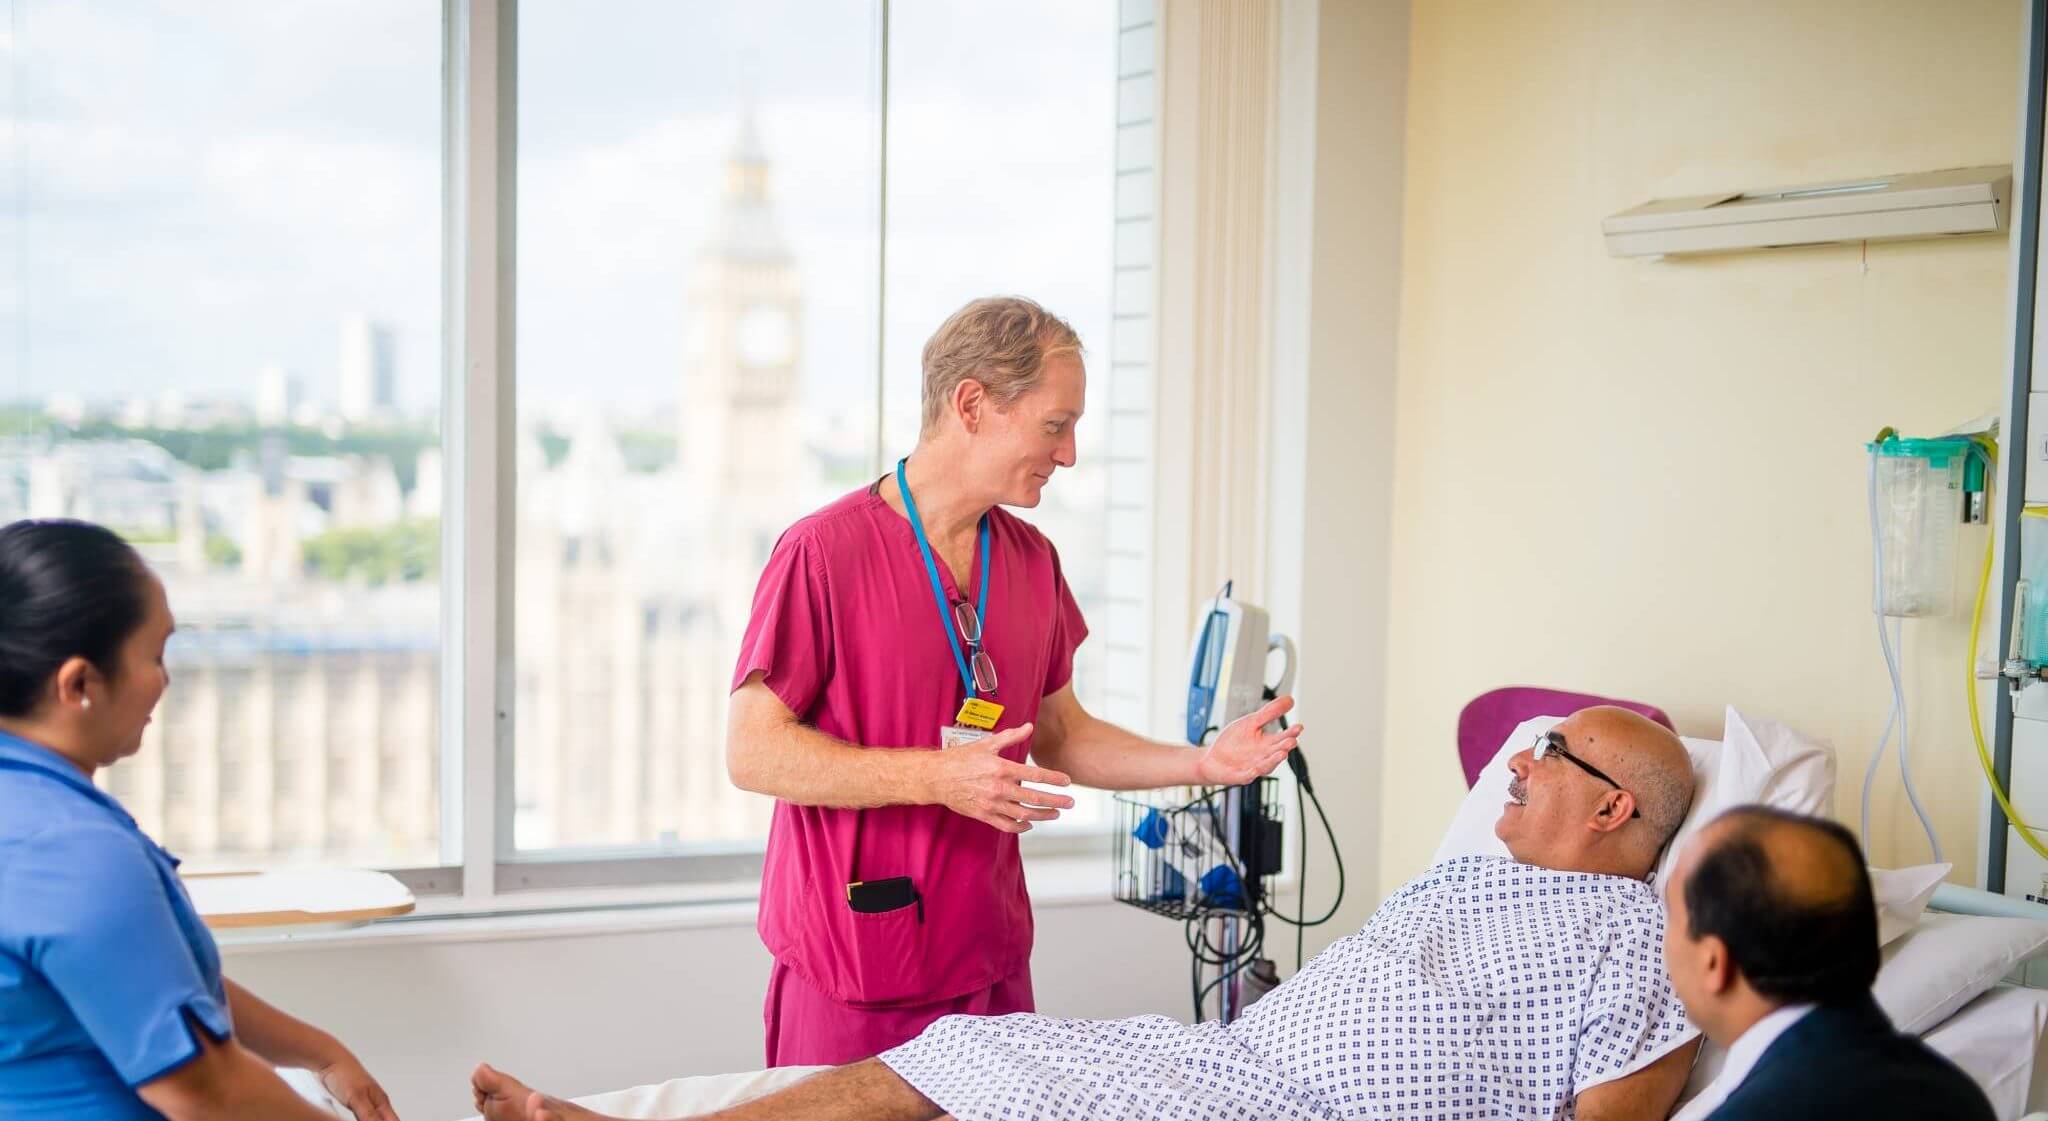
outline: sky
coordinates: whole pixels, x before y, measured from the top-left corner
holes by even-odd
[[[67,392],[101,400],[162,392],[252,399],[263,367],[280,363],[318,400],[334,399],[342,319],[358,312],[393,325],[402,405],[429,409],[440,392],[441,24],[439,5],[421,0],[230,0],[0,0],[4,164],[0,196],[0,402]],[[673,401],[679,392],[686,285],[694,253],[709,232],[743,105],[754,103],[772,168],[771,191],[802,277],[806,398],[820,411],[864,410],[874,398],[881,120],[879,5],[858,0],[526,0],[520,12],[518,390],[524,412],[594,407],[622,417]],[[1023,292],[1070,318],[1097,355],[1106,355],[1110,282],[1115,18],[1112,0],[895,0],[890,29],[886,391],[892,441],[914,435],[918,349],[942,317],[974,294]]]

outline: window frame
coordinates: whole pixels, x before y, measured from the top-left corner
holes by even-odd
[[[443,0],[442,417],[443,474],[440,767],[440,864],[386,870],[428,903],[419,917],[558,907],[581,896],[594,905],[629,905],[673,897],[732,899],[757,895],[766,843],[690,846],[684,851],[631,847],[519,852],[514,841],[515,564],[516,534],[516,366],[518,0]],[[1082,857],[1105,851],[1106,823],[1029,835],[1021,840],[1030,859]],[[877,0],[882,195],[877,280],[885,278],[887,243],[887,87],[890,0]],[[877,299],[878,322],[886,322],[886,290]],[[875,392],[884,392],[879,340]]]

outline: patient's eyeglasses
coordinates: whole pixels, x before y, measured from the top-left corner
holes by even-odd
[[[969,663],[976,691],[984,694],[996,692],[998,684],[996,670],[982,643],[982,624],[975,606],[970,602],[963,600],[955,603],[953,609],[954,619],[961,636],[970,645]]]
[[[1553,730],[1539,736],[1532,750],[1533,759],[1540,760],[1553,755],[1572,763],[1588,774],[1616,789],[1627,792],[1621,785],[1599,769],[1570,752],[1563,734]],[[1640,809],[1636,807],[1630,818],[1636,819],[1641,817]]]

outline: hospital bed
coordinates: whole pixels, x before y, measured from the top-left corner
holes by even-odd
[[[1935,889],[1924,913],[1906,934],[1889,944],[1878,990],[1889,1013],[1939,1018],[1921,1033],[1926,1041],[1964,1069],[1985,1088],[2001,1121],[2048,1121],[2048,983],[2048,923],[2030,905],[1974,889],[1945,884]],[[805,1067],[683,1078],[575,1100],[602,1113],[626,1117],[684,1117],[714,1111],[778,1090],[822,1068]],[[1702,1074],[1719,1068],[1720,1055],[1702,1054]],[[1688,1087],[1688,1099],[1712,1080],[1703,1076]]]
[[[1941,882],[1942,867],[1879,874],[1880,912],[1888,936],[1875,996],[1901,1031],[1913,1032],[1957,1064],[1983,1087],[2002,1121],[2048,1121],[2048,908]],[[1802,812],[1824,812],[1833,805],[1833,752],[1779,723],[1752,719],[1730,708],[1722,741],[1686,740],[1696,771],[1697,794],[1687,830],[1734,804],[1760,802]],[[679,1117],[708,1112],[765,1094],[806,1076],[818,1068],[788,1068],[747,1073],[689,1077],[576,1100],[600,1112],[627,1117]],[[1514,726],[1478,774],[1436,857],[1494,850],[1493,824],[1507,786],[1505,760],[1556,719],[1539,717]],[[1681,1105],[1709,1085],[1726,1056],[1710,1044],[1703,1049]]]

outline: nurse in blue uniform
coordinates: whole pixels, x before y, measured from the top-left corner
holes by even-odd
[[[332,1037],[264,1003],[222,976],[219,952],[174,873],[178,861],[145,836],[118,803],[92,783],[95,772],[137,752],[152,711],[168,683],[162,652],[174,625],[162,586],[131,548],[106,529],[77,522],[23,521],[0,528],[0,1117],[12,1121],[210,1121],[227,1118],[332,1121],[332,1115],[299,1096],[277,1076],[274,1066],[306,1067],[362,1121],[397,1121],[383,1090],[348,1049]]]

